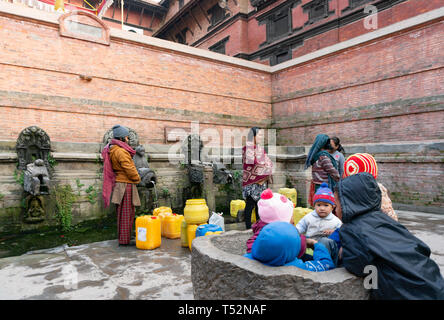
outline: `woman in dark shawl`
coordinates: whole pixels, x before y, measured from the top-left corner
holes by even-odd
[[[311,166],[312,166],[312,179],[310,187],[309,200],[309,204],[313,207],[313,196],[323,182],[327,183],[330,189],[334,190],[336,183],[340,178],[338,170],[338,164],[332,155],[327,151],[332,149],[328,135],[322,134],[318,134],[308,154],[305,165],[305,170]]]

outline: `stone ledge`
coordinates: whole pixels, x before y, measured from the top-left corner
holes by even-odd
[[[241,256],[245,251],[245,244],[253,231],[229,231],[223,234],[195,238],[192,243],[191,264],[191,275],[193,286],[194,299],[250,299],[259,300],[282,299],[291,299],[302,300],[307,299],[352,300],[368,299],[368,291],[364,289],[362,279],[356,277],[348,272],[343,268],[317,273],[304,270],[294,267],[270,267]]]

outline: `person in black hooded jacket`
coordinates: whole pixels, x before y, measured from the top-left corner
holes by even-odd
[[[339,231],[342,248],[342,264],[350,272],[360,277],[365,277],[370,275],[369,271],[364,271],[367,265],[376,267],[376,289],[372,282],[371,299],[434,299],[444,299],[444,280],[436,263],[430,258],[431,250],[425,243],[410,233],[404,226],[380,211],[381,201],[381,192],[376,181],[373,176],[367,173],[359,173],[339,181],[335,193],[338,217],[342,220],[343,224]]]

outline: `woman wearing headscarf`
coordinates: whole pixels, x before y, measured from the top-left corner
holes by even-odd
[[[340,178],[338,170],[338,164],[332,155],[327,151],[332,149],[328,135],[322,134],[318,134],[308,154],[305,165],[305,170],[311,166],[312,166],[312,178],[309,195],[309,204],[313,207],[313,197],[320,185],[325,182],[331,190],[334,190],[336,183]]]
[[[330,143],[333,149],[329,151],[333,156],[337,162],[338,164],[338,169],[340,177],[341,178],[343,177],[344,171],[344,167],[345,159],[344,155],[345,151],[341,144],[340,143],[340,139],[337,137],[334,137],[330,138]]]
[[[261,193],[267,188],[266,182],[271,179],[273,164],[263,148],[257,144],[257,140],[256,137],[260,129],[257,127],[252,127],[249,132],[247,138],[246,146],[244,146],[242,150],[243,168],[243,178],[242,182],[243,192],[243,197],[246,201],[246,205],[244,213],[246,229],[251,229],[251,215],[254,207],[256,214],[256,220],[260,220],[257,203],[259,201]]]
[[[113,139],[103,148],[102,155],[104,162],[104,175],[102,196],[104,201],[105,208],[109,206],[110,201],[117,205],[117,216],[118,238],[119,245],[129,245],[130,243],[135,214],[135,206],[140,206],[140,200],[136,186],[141,180],[132,158],[136,152],[128,143],[129,139],[129,130],[125,127],[116,124],[113,128]]]

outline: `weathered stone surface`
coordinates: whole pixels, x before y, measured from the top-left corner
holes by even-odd
[[[362,279],[356,277],[348,272],[343,268],[339,268],[325,272],[316,273],[293,267],[269,267],[257,261],[251,260],[242,256],[246,251],[245,243],[252,234],[252,230],[246,231],[230,231],[220,235],[211,235],[194,239],[192,245],[191,271],[194,299],[294,299],[298,300],[307,299],[319,299],[352,300],[368,299],[368,291],[364,289]]]

